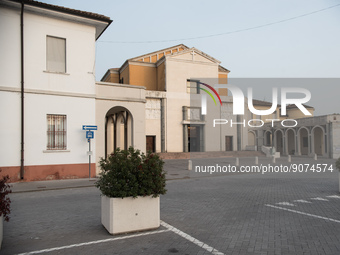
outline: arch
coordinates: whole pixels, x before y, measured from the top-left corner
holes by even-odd
[[[284,134],[282,130],[281,129],[277,129],[276,131],[275,129],[274,136],[274,142],[276,150],[276,151],[281,153],[282,155],[284,151]]]
[[[272,132],[268,130],[267,129],[264,133],[264,145],[267,146],[272,146]]]
[[[311,132],[312,133],[312,137],[313,145],[312,143],[313,152],[318,155],[322,155],[321,156],[325,154],[325,131],[323,127],[319,126],[314,126]]]
[[[290,128],[286,130],[286,151],[287,155],[295,155],[297,150],[296,147],[296,138],[295,140],[296,135],[296,131],[294,129]]]
[[[256,144],[256,135],[254,131],[248,131],[248,145],[251,146],[255,146]]]
[[[309,155],[310,149],[309,131],[307,127],[303,126],[304,127],[300,127],[298,131],[298,143],[299,155]]]
[[[133,117],[130,111],[124,107],[120,106],[115,106],[109,110],[106,114],[105,129],[105,155],[115,150],[116,148],[127,149],[133,144],[133,136],[132,138],[133,130]]]

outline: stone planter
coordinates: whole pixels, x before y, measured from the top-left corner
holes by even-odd
[[[130,197],[124,198],[110,198],[102,195],[101,200],[101,221],[104,226],[110,234],[115,234],[131,232],[136,231],[146,230],[158,228],[160,225],[160,197],[152,198],[151,196],[134,198]]]
[[[4,215],[0,216],[0,250],[1,248],[3,237],[3,225],[4,219],[3,221],[3,216]]]

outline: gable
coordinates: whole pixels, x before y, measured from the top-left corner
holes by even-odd
[[[183,51],[190,48],[182,44],[179,45],[178,45],[160,50],[151,53],[145,54],[134,58],[128,59],[131,61],[137,61],[142,62],[155,63],[163,57],[167,55],[175,54]]]
[[[203,52],[196,49],[196,48],[192,48],[184,51],[173,54],[171,56],[167,56],[173,59],[175,59],[187,61],[191,61],[205,63],[213,63],[218,64],[221,62],[216,59]]]

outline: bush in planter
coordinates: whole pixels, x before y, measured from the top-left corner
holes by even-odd
[[[157,197],[162,194],[166,194],[165,183],[165,172],[163,169],[164,161],[159,158],[159,156],[151,153],[145,154],[131,147],[127,150],[121,150],[118,148],[105,159],[100,159],[100,166],[102,171],[99,179],[96,183],[96,187],[100,189],[103,195],[113,198],[113,197],[117,198],[144,196],[148,196]]]
[[[339,157],[336,162],[335,164],[337,169],[340,171],[340,157]]]
[[[2,177],[0,180],[0,216],[4,216],[3,217],[5,221],[9,221],[10,207],[11,200],[10,199],[8,196],[9,193],[11,193],[10,185],[8,184],[7,183],[9,179],[9,177],[7,174],[6,176],[2,176]],[[2,171],[0,168],[0,172]]]

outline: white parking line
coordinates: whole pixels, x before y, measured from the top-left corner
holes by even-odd
[[[220,252],[214,248],[202,242],[187,234],[172,226],[162,221],[161,220],[161,225],[165,227],[169,230],[175,233],[191,242],[208,251],[215,255],[224,255],[224,253]]]
[[[287,202],[280,202],[275,204],[281,205],[294,206],[296,206],[294,204]]]
[[[331,198],[335,198],[340,199],[340,196],[338,195],[330,195],[332,196],[327,196],[325,197]]]
[[[317,198],[311,198],[312,200],[325,201],[329,201],[329,200],[319,197],[315,197]]]
[[[306,203],[312,203],[310,202],[305,200],[299,199],[300,200],[295,200],[292,202]]]
[[[17,255],[26,255],[37,254],[55,251],[67,249],[84,246],[89,245],[97,244],[102,243],[125,239],[132,238],[136,237],[149,235],[162,233],[171,231],[168,229],[164,230],[162,230],[149,232],[141,233],[132,235],[117,237],[106,239],[89,242],[87,242],[76,244],[65,246],[58,247],[47,249],[23,253]]]
[[[337,220],[321,216],[316,215],[303,212],[290,209],[276,206],[267,204],[265,204],[265,206],[274,208],[283,210],[296,213],[308,216],[317,218],[326,220],[338,223],[340,223],[340,220]]]

